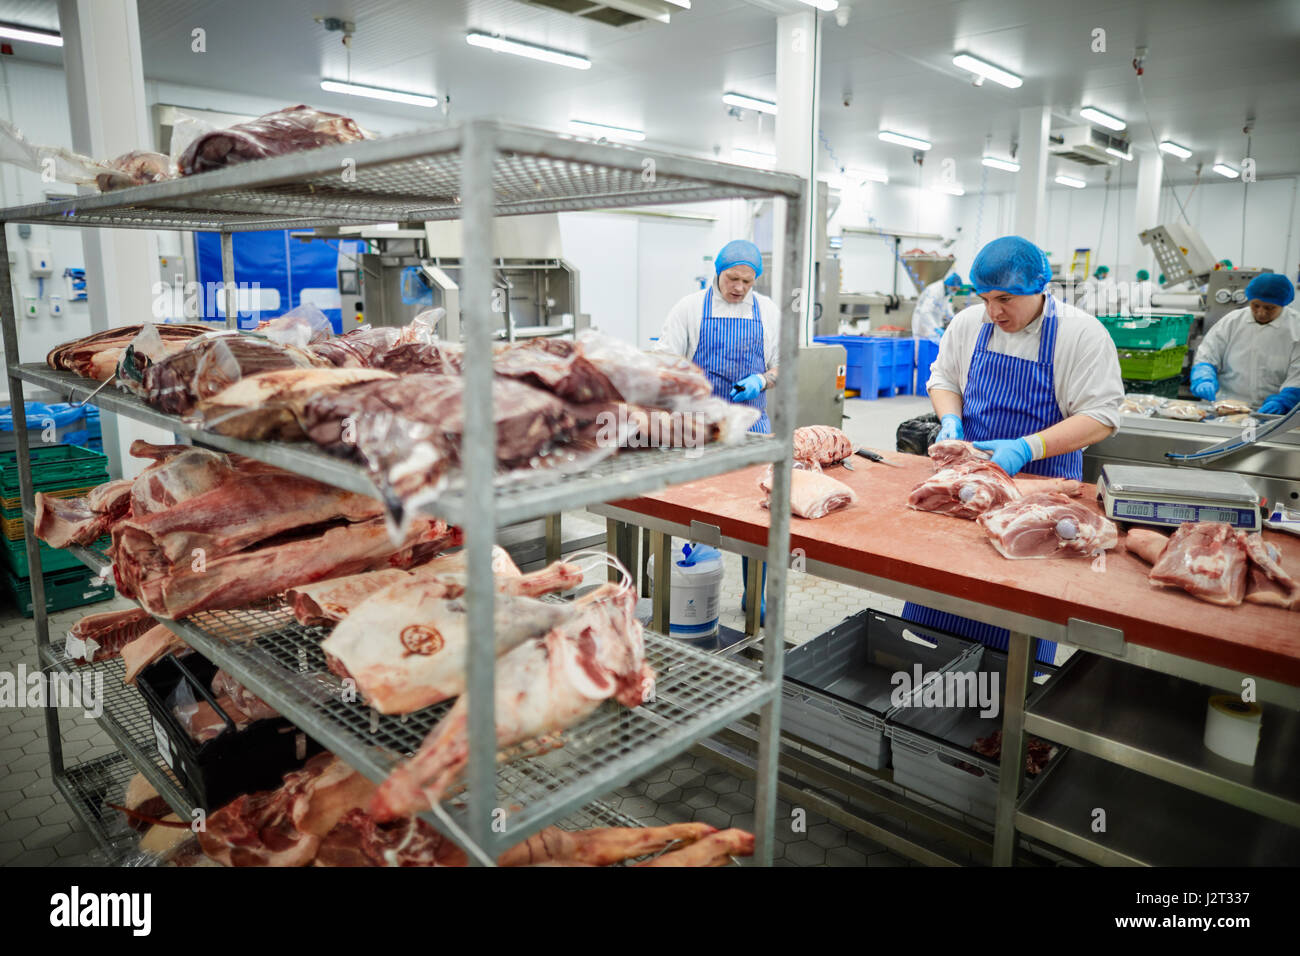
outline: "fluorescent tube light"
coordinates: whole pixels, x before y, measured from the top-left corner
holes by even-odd
[[[1227,178],[1232,179],[1238,178],[1239,173],[1236,169],[1221,163],[1217,163],[1212,166],[1213,171]]]
[[[471,45],[492,50],[499,53],[506,53],[582,70],[590,69],[592,63],[585,57],[502,37],[473,32],[466,35],[467,42]]]
[[[838,0],[802,0],[802,2],[819,10],[829,12],[835,11],[839,6]]]
[[[1111,155],[1115,156],[1126,161],[1132,161],[1133,157],[1131,151],[1125,152],[1113,147],[1107,147],[1106,152]]]
[[[1059,175],[1055,177],[1055,183],[1077,189],[1085,188],[1087,182],[1075,178],[1063,175]]]
[[[1012,161],[990,156],[984,156],[982,159],[982,165],[988,167],[1010,172],[1018,172],[1020,168],[1019,164]]]
[[[638,142],[645,140],[644,132],[637,130],[600,124],[581,120],[571,119],[569,125],[576,131],[605,137],[609,139],[614,139]]]
[[[879,131],[878,138],[882,141],[913,148],[924,151],[931,149],[932,145],[930,142],[920,139],[889,131]]]
[[[1019,88],[1023,82],[1022,77],[965,53],[960,53],[953,57],[953,64],[976,75],[991,79],[1009,88]]]
[[[1159,143],[1159,149],[1180,159],[1186,159],[1192,155],[1192,151],[1178,144],[1171,141],[1163,141]]]
[[[63,47],[63,39],[61,34],[6,25],[0,25],[0,38],[29,42],[58,47]]]
[[[329,80],[322,80],[320,86],[323,91],[338,93],[401,103],[430,108],[437,108],[439,101],[436,96],[422,95]]]
[[[1080,110],[1080,115],[1092,122],[1115,131],[1123,131],[1127,125],[1125,121],[1088,105]]]
[[[725,92],[722,97],[724,104],[740,108],[753,110],[774,115],[777,113],[777,105],[772,102],[733,92]]]

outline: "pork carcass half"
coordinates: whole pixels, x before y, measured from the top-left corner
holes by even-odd
[[[364,138],[363,132],[353,120],[347,117],[314,109],[305,105],[297,105],[266,114],[255,119],[201,135],[183,152],[178,163],[180,173],[187,176],[245,162],[328,145],[354,142]]]
[[[987,533],[992,544],[1005,557],[1011,559],[1047,558],[1057,556],[1091,556],[1114,547],[1118,544],[1118,530],[1114,523],[1081,502],[1056,492],[1039,492],[1026,495],[999,508],[980,515],[977,520]]]
[[[814,461],[823,466],[842,461],[850,457],[854,451],[853,443],[842,430],[829,426],[814,425],[796,428],[793,437],[793,457],[797,460]]]
[[[847,485],[818,471],[796,468],[791,471],[791,508],[794,515],[809,519],[816,519],[849,506],[857,501],[856,492]],[[762,502],[764,507],[770,507],[770,496],[772,485],[772,467],[768,465],[760,481],[760,488],[769,498]]]
[[[1244,599],[1248,567],[1247,550],[1241,533],[1225,522],[1184,522],[1175,532],[1149,575],[1149,580],[1155,584],[1180,588],[1207,602],[1228,606],[1240,605]]]
[[[138,608],[90,614],[82,618],[68,631],[66,649],[67,656],[80,663],[101,661],[120,655],[123,647],[156,625],[154,618],[146,612]]]
[[[495,677],[495,718],[498,747],[506,747],[573,726],[611,697],[628,707],[640,706],[653,682],[653,672],[645,663],[641,625],[634,617],[636,590],[607,583],[574,603],[568,620],[542,637],[526,642],[498,658]],[[410,760],[396,768],[376,793],[369,809],[381,822],[425,810],[458,778],[468,761],[468,694],[463,694]]]
[[[130,510],[133,481],[129,479],[109,481],[92,489],[83,497],[63,498],[39,492],[34,495],[35,510],[34,535],[53,548],[64,548],[72,544],[89,545],[111,530],[117,523],[125,518]]]

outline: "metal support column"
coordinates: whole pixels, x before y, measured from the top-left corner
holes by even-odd
[[[238,329],[238,300],[235,283],[232,233],[222,231],[220,235],[220,248],[221,252],[223,293],[227,329]]]
[[[759,632],[762,619],[761,610],[763,601],[761,597],[755,597],[763,594],[762,583],[763,562],[753,559],[748,562],[744,593],[749,596],[746,606],[745,617],[745,634],[750,637],[756,636]]]
[[[653,588],[653,613],[651,629],[661,634],[668,634],[670,623],[670,604],[671,536],[658,532],[652,532],[650,546],[654,561]]]
[[[558,513],[545,516],[545,560],[548,565],[560,560],[561,556],[562,536],[562,516]]]
[[[1007,683],[1004,694],[1004,713],[1002,745],[999,768],[999,787],[996,813],[993,862],[996,867],[1013,865],[1016,842],[1014,820],[1024,774],[1027,739],[1024,732],[1025,716],[1025,703],[1031,668],[1031,651],[1037,644],[1027,633],[1012,631],[1009,636]]]

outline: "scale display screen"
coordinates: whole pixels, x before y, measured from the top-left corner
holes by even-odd
[[[1114,508],[1115,516],[1121,517],[1151,518],[1155,516],[1155,506],[1150,503],[1130,501],[1122,501],[1116,500]]]
[[[1236,527],[1257,529],[1256,515],[1249,510],[1181,503],[1113,498],[1110,503],[1110,515],[1117,520],[1130,520],[1149,523],[1174,525],[1184,522],[1222,522]]]
[[[1166,504],[1162,503],[1156,506],[1156,517],[1170,521],[1186,522],[1197,521],[1198,508],[1186,505]]]

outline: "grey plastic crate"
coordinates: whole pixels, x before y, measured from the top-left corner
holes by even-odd
[[[913,674],[915,664],[921,664],[923,675],[937,674],[948,668],[960,667],[962,657],[972,657],[976,651],[968,642],[943,632],[921,627],[888,614],[868,609],[852,615],[828,631],[786,652],[782,713],[782,731],[875,770],[889,766],[889,743],[885,736],[886,716],[893,710],[894,675],[900,671]]]
[[[998,705],[996,715],[983,718],[979,702],[963,707],[895,708],[888,716],[886,733],[891,743],[895,783],[945,805],[991,823],[996,813],[999,772],[999,764],[969,749],[976,738],[989,736],[1002,728],[1008,655],[975,644],[975,653],[960,662],[959,670],[998,676]],[[1029,700],[1034,698],[1055,678],[1056,668],[1035,662],[1034,673],[1046,672],[1050,679],[1043,685],[1030,683]],[[1051,762],[1058,760],[1065,748],[1061,746]]]

